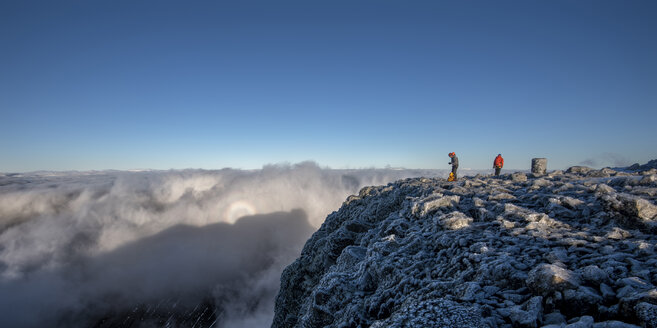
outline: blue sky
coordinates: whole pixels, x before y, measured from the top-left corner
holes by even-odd
[[[496,153],[503,153],[508,168],[527,169],[532,157],[548,157],[550,169],[586,163],[598,167],[657,159],[657,1],[194,1],[0,1],[0,172],[46,170],[224,168],[260,168],[263,164],[311,160],[333,168],[395,167],[418,168],[448,168],[447,152],[456,151],[463,168],[489,168]]]

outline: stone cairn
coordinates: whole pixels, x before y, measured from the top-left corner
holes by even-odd
[[[547,163],[547,159],[545,158],[533,158],[532,161],[531,168],[531,172],[536,175],[542,175],[546,174]]]

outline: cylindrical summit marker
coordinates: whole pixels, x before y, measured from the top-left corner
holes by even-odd
[[[547,165],[547,159],[545,158],[533,158],[532,161],[531,168],[531,172],[534,174],[538,175],[542,175],[546,173]]]

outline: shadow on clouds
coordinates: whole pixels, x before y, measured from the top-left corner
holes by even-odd
[[[235,224],[217,223],[201,227],[177,225],[154,235],[127,244],[100,256],[78,259],[62,269],[39,273],[17,282],[0,284],[0,307],[5,311],[15,309],[0,316],[1,325],[5,327],[39,327],[56,325],[62,327],[117,327],[162,326],[197,326],[252,327],[269,325],[273,314],[273,301],[278,289],[280,271],[298,255],[298,251],[313,230],[303,210],[241,217]]]

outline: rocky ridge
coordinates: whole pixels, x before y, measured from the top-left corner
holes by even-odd
[[[655,159],[650,161],[645,164],[641,165],[637,163],[634,164],[626,168],[625,169],[629,171],[647,171],[653,169],[657,169],[657,159]]]
[[[449,183],[442,179],[412,178],[383,186],[363,188],[357,196],[350,196],[339,210],[329,215],[323,225],[307,242],[300,257],[283,272],[272,327],[657,327],[657,256],[655,252],[657,225],[657,171],[653,169],[634,173],[621,172],[606,168],[598,170],[580,166],[539,176],[522,173],[509,174],[498,177],[476,176]]]

